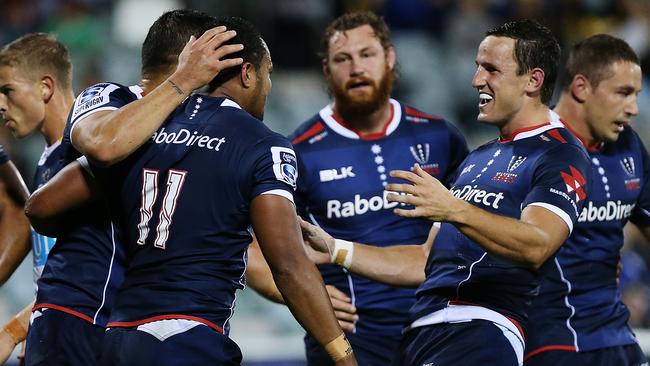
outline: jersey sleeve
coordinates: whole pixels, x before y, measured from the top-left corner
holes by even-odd
[[[256,144],[250,154],[253,158],[251,166],[253,179],[250,199],[262,194],[273,194],[282,196],[294,202],[293,193],[296,188],[296,184],[298,176],[297,160],[296,155],[289,141],[280,135],[273,135],[263,139]]]
[[[549,210],[561,218],[566,224],[571,232],[587,196],[591,180],[591,174],[590,163],[585,152],[576,146],[567,144],[563,144],[550,150],[539,158],[532,180],[532,188],[522,204],[522,209],[528,206],[538,206]]]
[[[87,88],[76,98],[69,118],[70,132],[78,121],[94,113],[101,111],[118,109],[137,98],[133,92],[128,88],[114,83],[100,83]]]
[[[4,164],[9,161],[9,157],[7,153],[5,151],[3,146],[1,144],[0,147],[0,164]]]
[[[452,186],[453,182],[456,180],[458,173],[457,171],[459,167],[468,155],[469,151],[465,138],[455,126],[448,122],[450,136],[449,155],[449,163],[447,172],[443,182],[448,188]]]
[[[641,192],[638,198],[637,203],[630,219],[631,222],[640,227],[644,227],[650,225],[650,158],[646,149],[637,135],[637,139],[640,146],[642,161],[643,174]]]

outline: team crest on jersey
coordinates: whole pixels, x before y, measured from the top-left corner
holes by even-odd
[[[634,161],[633,157],[629,156],[622,159],[620,162],[621,165],[626,174],[630,177],[635,177],[635,168]]]
[[[274,163],[273,169],[276,179],[285,182],[295,189],[298,175],[296,155],[292,149],[284,147],[275,146],[271,148],[272,159]]]
[[[526,159],[526,157],[522,156],[512,156],[507,168],[507,172],[509,173],[513,173],[518,167],[522,165],[522,164]]]
[[[471,172],[471,171],[475,166],[475,164],[469,164],[468,166],[464,167],[460,174],[461,175],[463,175],[467,173]]]
[[[424,144],[418,144],[414,146],[410,146],[410,151],[415,159],[419,164],[423,165],[427,163],[429,159],[430,150],[430,146],[428,142]]]
[[[559,172],[566,186],[566,190],[570,195],[575,193],[575,202],[579,202],[587,198],[584,189],[586,182],[585,178],[582,175],[577,169],[570,165],[569,168],[569,173],[563,172]]]
[[[107,104],[110,100],[109,97],[110,93],[119,88],[117,85],[111,84],[99,84],[88,88],[79,95],[75,101],[73,109],[72,119],[73,121],[84,113],[103,105]]]

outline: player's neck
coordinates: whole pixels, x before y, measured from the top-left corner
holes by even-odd
[[[602,143],[592,135],[588,125],[583,103],[578,103],[572,99],[572,96],[563,92],[554,110],[562,119],[572,131],[576,133],[586,146],[595,146]]]
[[[143,77],[138,84],[142,89],[145,95],[149,93],[166,80],[169,75],[165,75],[153,76],[143,76]]]
[[[74,102],[74,94],[71,89],[68,91],[57,91],[45,105],[45,117],[40,131],[44,138],[48,146],[50,146],[62,139],[69,111],[71,110]]]
[[[513,134],[520,130],[529,128],[550,122],[550,111],[547,105],[538,102],[530,101],[530,103],[525,104],[517,113],[502,125],[499,127],[500,131],[500,135],[502,139],[509,139],[513,138]]]
[[[389,100],[386,100],[386,102],[380,106],[377,110],[368,114],[346,114],[337,109],[335,102],[333,107],[334,113],[342,119],[346,126],[359,133],[364,135],[369,134],[374,134],[383,132],[386,125],[389,121],[393,112]]]

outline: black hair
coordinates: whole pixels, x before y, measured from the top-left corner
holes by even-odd
[[[518,66],[517,74],[521,75],[535,68],[541,68],[544,72],[544,81],[541,90],[541,101],[545,104],[549,104],[553,93],[554,85],[557,79],[560,56],[561,51],[559,43],[550,30],[544,26],[532,20],[520,20],[506,23],[500,26],[486,32],[486,36],[507,37],[515,40],[514,54],[514,58]]]
[[[219,25],[216,18],[200,11],[185,9],[179,9],[166,12],[157,19],[151,26],[142,46],[141,60],[142,62],[142,75],[145,76],[160,72],[167,71],[168,68],[177,63],[178,57],[192,35],[198,38],[206,31]]]
[[[218,23],[225,26],[229,30],[235,30],[237,35],[233,38],[223,44],[242,44],[244,50],[228,55],[228,58],[242,58],[244,63],[251,63],[257,71],[261,65],[263,57],[269,53],[268,49],[259,32],[252,23],[240,17],[228,16],[230,17],[223,17],[218,19]],[[218,75],[213,78],[208,85],[207,92],[210,93],[227,81],[240,74],[242,65],[222,70]]]

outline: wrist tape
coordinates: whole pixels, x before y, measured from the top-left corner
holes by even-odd
[[[331,263],[333,263],[343,267],[349,269],[352,264],[352,260],[354,251],[354,243],[344,240],[339,239],[335,239],[335,244],[334,249],[331,255]]]

